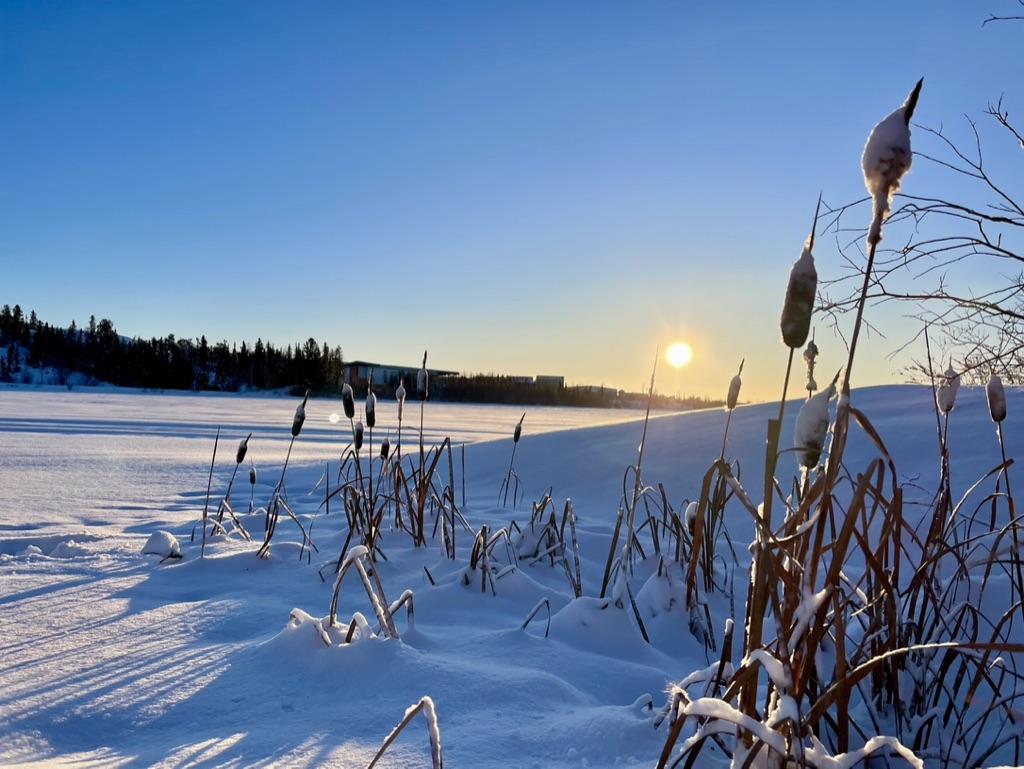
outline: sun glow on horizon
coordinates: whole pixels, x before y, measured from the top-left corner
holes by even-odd
[[[668,363],[675,368],[680,368],[684,367],[690,363],[693,357],[693,351],[689,344],[679,341],[671,344],[666,350],[665,356]]]

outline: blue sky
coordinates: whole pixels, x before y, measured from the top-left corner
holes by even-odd
[[[747,398],[771,398],[785,362],[776,324],[788,270],[805,237],[819,190],[833,203],[861,197],[859,154],[872,123],[899,104],[919,76],[927,78],[916,118],[962,133],[962,113],[978,114],[1005,90],[1010,109],[1024,101],[1020,27],[980,24],[988,12],[1010,11],[1006,0],[779,4],[653,3],[8,2],[0,10],[0,302],[19,302],[54,323],[109,315],[125,334],[295,341],[311,336],[343,346],[346,356],[409,363],[427,346],[436,365],[464,370],[564,374],[572,381],[640,388],[657,345],[684,338],[696,349],[691,366],[659,377],[660,390],[717,394],[745,355]],[[890,338],[868,342],[857,371],[859,384],[890,381],[900,365],[885,358],[908,328],[893,311],[882,311]],[[915,167],[904,188],[920,193],[955,190],[949,178]],[[841,342],[822,328],[823,366],[841,365]],[[816,255],[823,279],[840,270],[835,248],[824,242]]]

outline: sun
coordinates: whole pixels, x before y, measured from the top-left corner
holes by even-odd
[[[689,344],[682,342],[674,342],[666,349],[666,359],[669,364],[676,368],[681,368],[687,365],[691,362],[693,355],[693,351]]]

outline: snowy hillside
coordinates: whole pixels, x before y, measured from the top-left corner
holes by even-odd
[[[249,513],[248,457],[231,496],[240,521],[256,540],[211,535],[204,559],[190,536],[202,515],[215,425],[224,424],[211,497],[215,509],[231,476],[238,441],[253,430],[249,453],[258,471],[252,499],[259,508],[271,499],[287,447],[294,401],[211,397],[130,396],[135,410],[104,411],[102,400],[61,416],[62,395],[0,393],[0,604],[0,764],[41,759],[75,765],[282,765],[365,767],[406,709],[428,695],[435,705],[446,767],[571,767],[654,766],[669,728],[660,718],[668,685],[718,660],[692,633],[681,582],[647,580],[658,566],[649,552],[631,580],[644,631],[628,610],[598,598],[618,508],[633,485],[623,472],[636,458],[641,422],[585,427],[572,415],[544,409],[528,412],[514,464],[525,495],[515,510],[496,504],[509,464],[516,410],[496,408],[474,414],[426,403],[428,442],[447,434],[467,449],[441,459],[438,470],[473,530],[485,524],[493,534],[516,520],[515,556],[501,539],[490,553],[498,563],[489,581],[469,565],[474,534],[455,525],[454,561],[445,556],[437,533],[419,548],[385,516],[376,571],[389,602],[412,590],[415,613],[394,612],[397,639],[388,640],[354,568],[341,585],[337,619],[347,624],[356,611],[366,618],[353,643],[324,643],[322,623],[330,610],[334,568],[349,531],[337,496],[325,511],[322,477],[327,462],[333,490],[349,424],[329,423],[340,402],[312,401],[286,477],[287,501],[320,551],[311,555],[296,524],[282,514],[267,560],[255,556],[265,528],[263,512]],[[938,480],[936,420],[928,387],[894,386],[855,391],[852,402],[869,416],[891,453],[905,490],[907,511],[924,511]],[[652,418],[645,447],[643,483],[663,488],[679,514],[700,494],[701,478],[722,449],[725,412],[718,410]],[[983,390],[963,388],[949,424],[954,499],[1001,461]],[[530,540],[530,505],[549,488],[559,520],[569,497],[577,519],[582,597],[575,600],[566,567]],[[760,500],[766,422],[779,406],[768,404],[737,409],[726,448],[751,499]],[[741,505],[732,503],[724,523],[737,560],[723,547],[719,567],[735,588],[734,611],[742,613],[753,521]],[[394,767],[431,766],[427,727],[418,715],[377,765]],[[140,554],[149,535],[165,527],[181,542],[180,560]],[[1006,432],[1008,455],[1024,451],[1024,429],[1016,429],[1024,396],[1011,392]],[[861,433],[852,433],[845,465],[861,471],[878,452]],[[720,645],[731,602],[721,594],[709,600],[710,630]],[[395,403],[380,402],[373,456],[386,433],[396,443]],[[416,464],[417,403],[406,403],[403,451]],[[793,453],[783,453],[777,476],[784,484],[797,471]],[[795,402],[782,429],[784,447],[792,444]],[[1012,763],[1014,746],[1009,742],[990,762]],[[545,598],[545,607],[523,631],[525,618]]]

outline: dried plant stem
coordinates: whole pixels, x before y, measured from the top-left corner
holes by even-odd
[[[862,321],[876,253],[877,241],[869,244],[868,256],[864,276],[864,280],[857,306],[857,310],[849,349],[847,365],[843,377],[843,382],[841,390],[842,394],[848,396],[850,391],[851,374],[858,342],[862,325]],[[881,218],[881,213],[876,213],[875,218]]]
[[[723,435],[722,446],[720,454],[720,459],[724,459],[727,444],[728,436],[731,424],[731,420],[733,413],[733,409],[729,409],[727,412],[727,420]]]
[[[202,526],[201,558],[205,557],[205,548],[207,535],[206,531],[208,516],[209,500],[212,483],[212,477],[219,441],[220,428],[218,425],[208,479],[208,483],[203,513]]]
[[[509,487],[511,483],[514,462],[517,446],[517,442],[513,442],[513,446],[509,465],[504,485],[504,495],[502,503],[503,507],[507,506],[507,499]],[[515,494],[513,501],[515,507]]]
[[[624,546],[624,562],[622,566],[628,575],[632,570],[632,548],[635,536],[634,531],[635,512],[642,487],[642,469],[644,452],[652,402],[658,359],[660,350],[656,349],[652,371],[641,439],[639,447],[633,489],[630,503],[626,512],[627,522],[626,540]]]
[[[443,769],[443,760],[439,735],[436,725],[436,717],[433,701],[428,697],[423,697],[417,704],[407,710],[402,720],[385,739],[381,747],[366,769],[372,769],[404,728],[422,711],[426,710],[431,750],[432,769]]]

